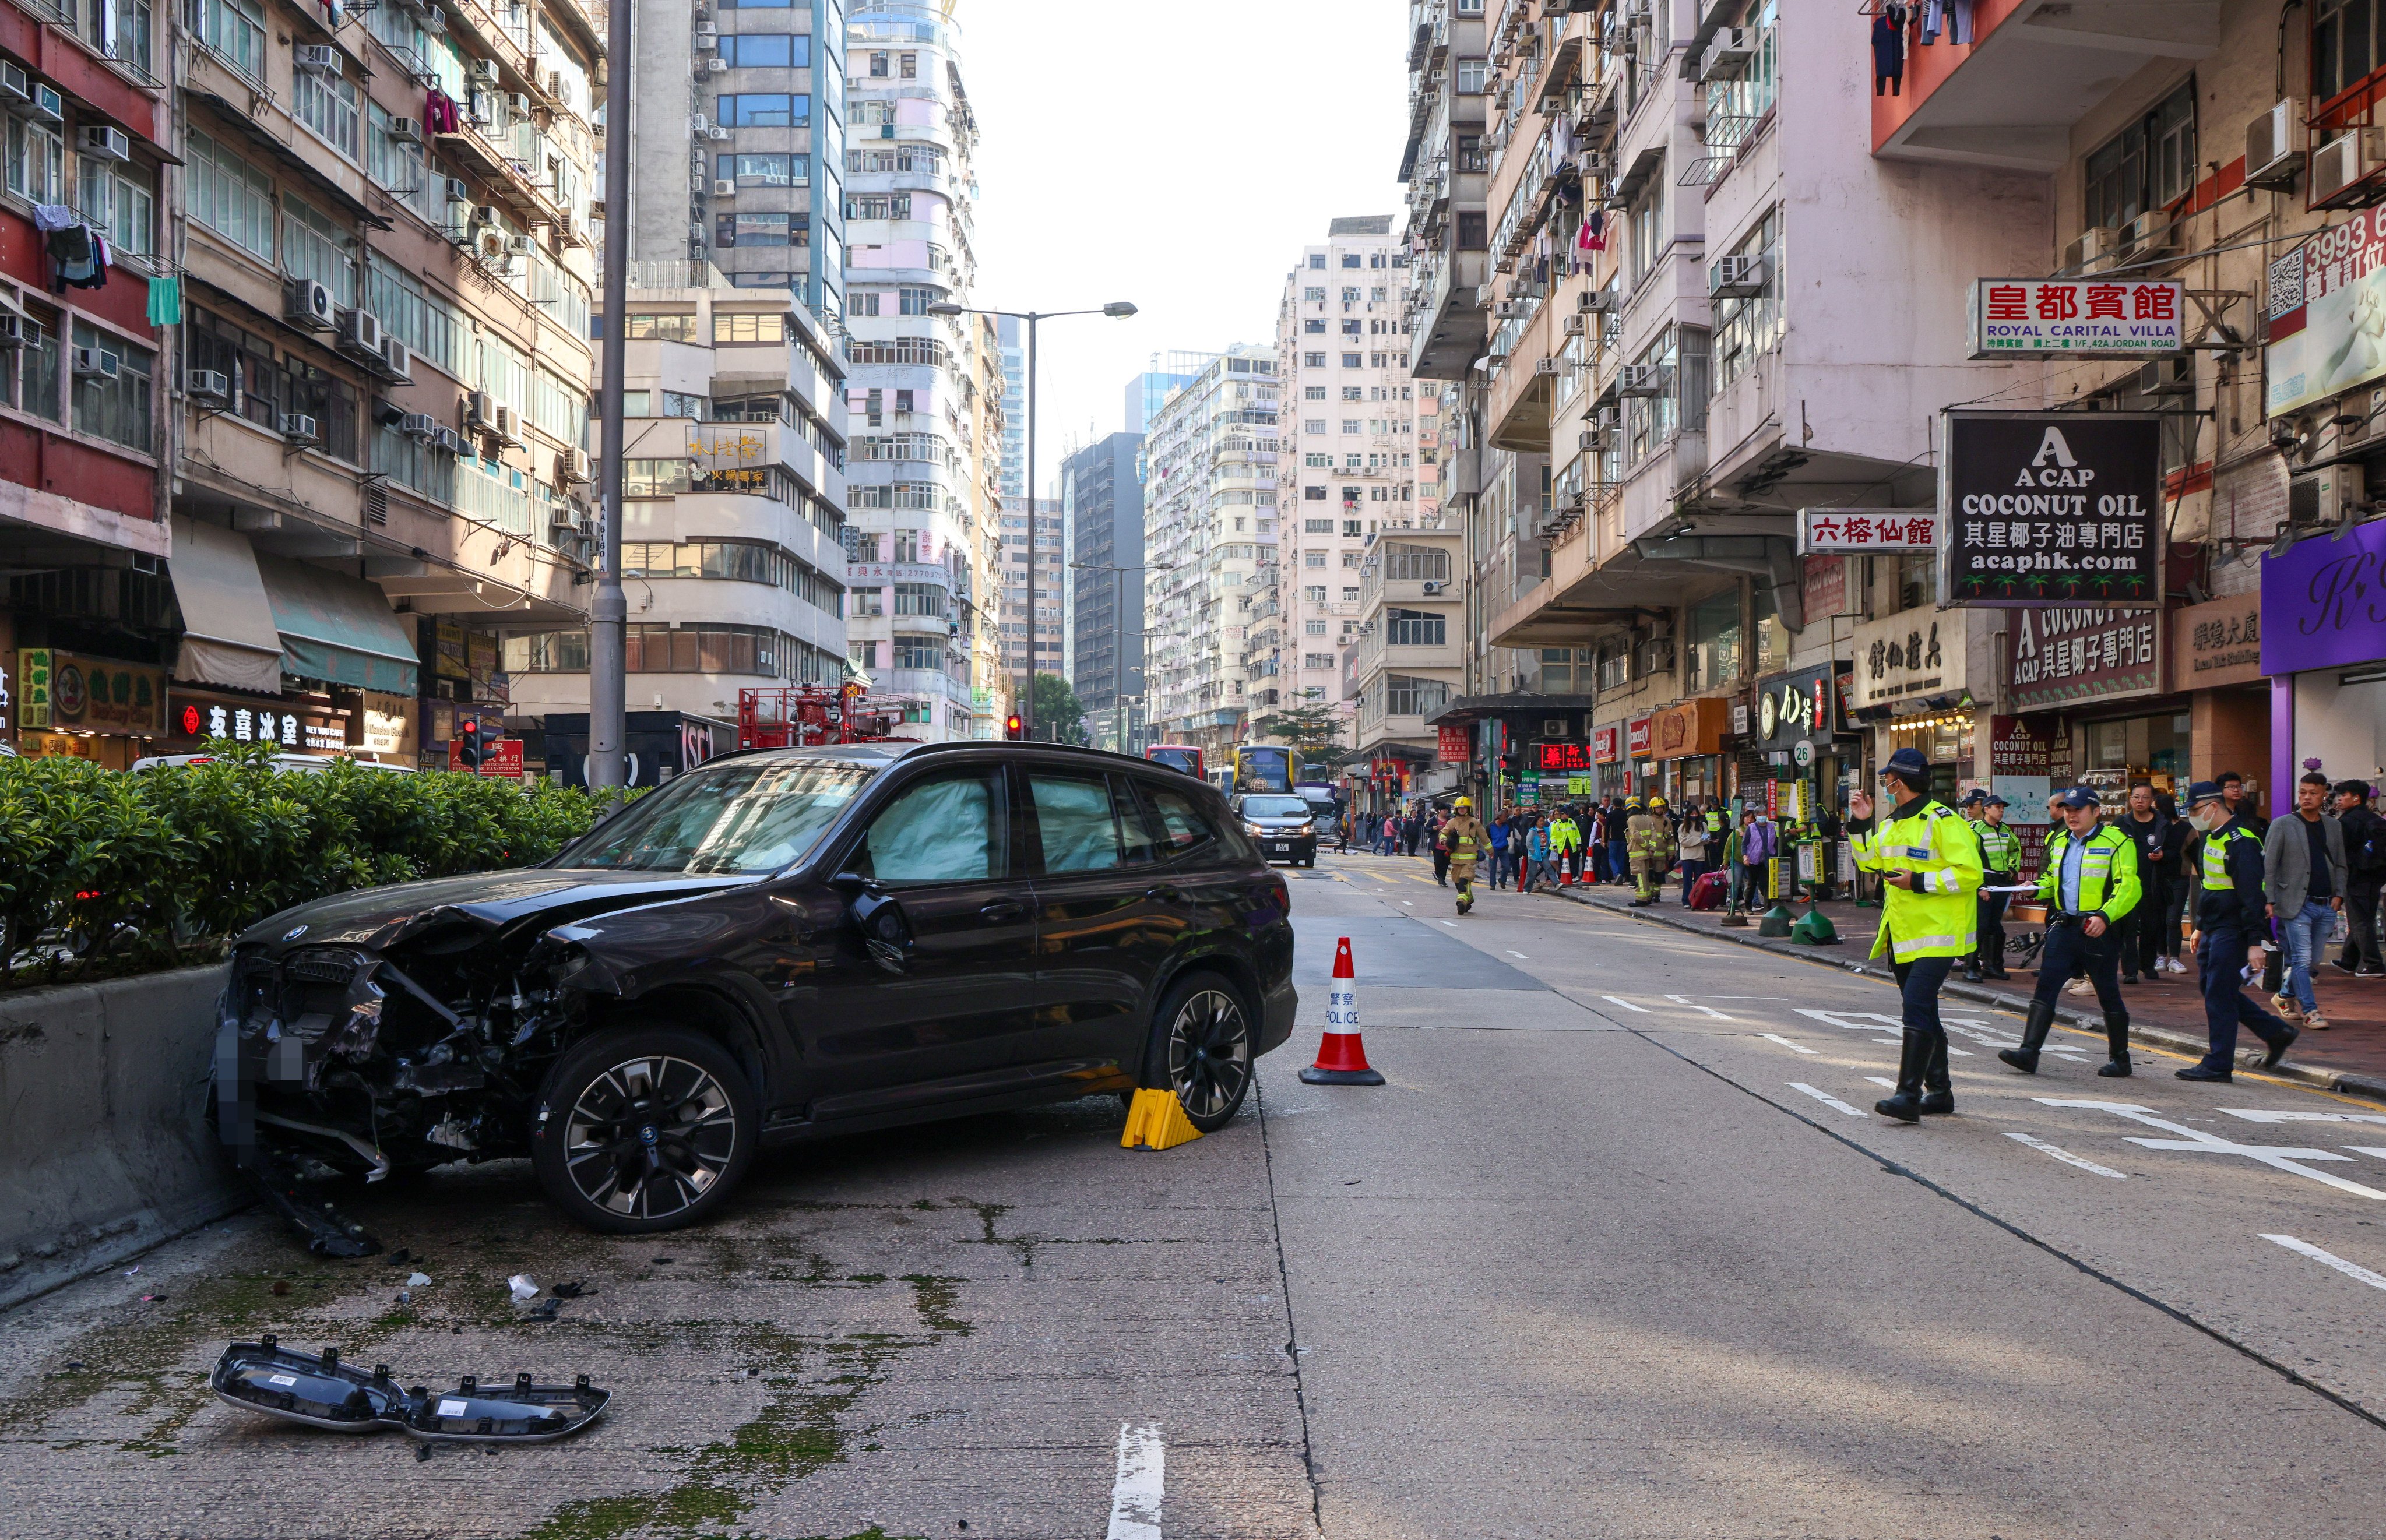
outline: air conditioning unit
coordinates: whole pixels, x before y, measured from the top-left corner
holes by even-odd
[[[717,24],[710,21],[697,21],[694,26],[694,37],[699,46],[717,42],[718,34]]]
[[[382,370],[385,379],[394,383],[411,383],[411,349],[404,340],[384,331],[382,350]]]
[[[2176,247],[2177,236],[2171,218],[2166,211],[2154,210],[2141,215],[2128,226],[2128,250],[2132,259],[2159,256],[2172,251]]]
[[[25,317],[14,312],[0,312],[0,350],[12,351],[22,348],[30,339],[30,334],[38,329],[30,326]]]
[[[716,56],[705,61],[705,73],[714,75],[725,73],[731,68],[725,60]]]
[[[570,448],[559,452],[557,458],[557,475],[559,482],[584,484],[592,480],[591,456],[584,449]]]
[[[472,211],[470,221],[473,226],[493,227],[497,225],[499,218],[499,209],[495,206],[475,206]]]
[[[527,94],[514,93],[507,95],[506,99],[509,122],[521,122],[530,119],[532,109],[531,101]]]
[[[423,142],[421,122],[419,119],[405,117],[394,117],[389,119],[386,130],[387,137],[395,143],[420,144]]]
[[[1426,596],[1435,596],[1442,594],[1448,586],[1446,580],[1424,580],[1421,583],[1421,593]]]
[[[735,198],[738,186],[734,179],[715,179],[712,183],[712,195],[718,198]]]
[[[723,142],[729,140],[731,136],[728,129],[716,125],[710,129],[706,136],[710,140],[715,142]]]
[[[698,113],[692,116],[692,131],[695,136],[700,138],[705,137],[709,132],[711,125],[706,115]]]
[[[565,96],[566,81],[564,71],[559,69],[553,69],[546,71],[544,77],[544,88],[550,97],[560,100]]]
[[[340,51],[333,46],[299,44],[293,47],[294,68],[303,72],[336,77],[340,75],[342,68]]]
[[[468,202],[452,201],[448,204],[445,232],[451,244],[469,250],[473,243],[471,223],[472,206]]]
[[[281,431],[285,440],[297,444],[313,444],[320,442],[318,421],[313,416],[285,412],[280,419]]]
[[[80,154],[95,158],[121,163],[130,161],[131,157],[130,137],[122,130],[107,125],[86,125],[77,131],[77,148]]]
[[[29,103],[31,96],[31,89],[28,75],[21,66],[0,60],[0,99],[12,104]]]
[[[481,229],[478,235],[477,256],[484,262],[502,265],[508,261],[506,238],[502,232],[493,227]]]
[[[499,405],[495,409],[493,427],[495,434],[504,444],[512,445],[520,444],[514,409],[509,406]]]
[[[1588,315],[1578,312],[1563,317],[1563,331],[1568,335],[1578,336],[1588,334]]]
[[[194,402],[229,406],[232,396],[231,380],[223,371],[212,369],[189,369],[184,374],[184,394]]]
[[[530,256],[535,251],[536,244],[532,236],[525,234],[520,234],[509,238],[506,244],[506,249],[509,255],[526,257]]]
[[[2085,231],[2066,248],[2065,267],[2067,271],[2086,272],[2101,266],[2110,266],[2120,258],[2123,246],[2123,233],[2116,227],[2097,227]]]
[[[471,391],[463,397],[463,423],[467,431],[487,431],[493,426],[495,405],[486,391]]]
[[[474,60],[470,72],[472,83],[483,88],[494,88],[500,83],[500,72],[497,64],[491,60]]]
[[[460,203],[471,204],[471,194],[469,186],[463,180],[450,177],[446,180],[446,201],[452,205]]]
[[[1666,393],[1666,366],[1656,364],[1626,365],[1619,373],[1617,387],[1619,395],[1640,397],[1657,397]]]
[[[436,6],[424,6],[420,14],[419,20],[424,31],[433,35],[443,35],[446,28],[444,9]]]
[[[2137,376],[2137,394],[2151,397],[2191,396],[2194,390],[2194,378],[2191,365],[2184,358],[2154,359],[2140,367]]]
[[[2290,479],[2287,525],[2295,530],[2321,530],[2337,528],[2359,516],[2364,476],[2358,465],[2339,465]]]
[[[1613,432],[1602,425],[1583,430],[1578,435],[1578,450],[1584,453],[1602,453],[1612,447]]]
[[[575,246],[583,244],[583,236],[576,227],[572,214],[568,209],[558,213],[552,226],[557,241],[563,245]]]
[[[2333,139],[2313,153],[2307,196],[2313,207],[2326,207],[2355,189],[2386,164],[2386,130],[2360,127]]]
[[[1746,74],[1752,57],[1753,48],[1751,30],[1744,28],[1722,28],[1715,32],[1700,62],[1698,78],[1703,82],[1738,80]]]
[[[462,457],[469,447],[464,436],[454,429],[441,427],[432,444],[441,452],[453,457]]]
[[[1725,256],[1710,266],[1708,276],[1710,298],[1751,298],[1760,296],[1770,277],[1768,257],[1764,255]]]
[[[409,413],[403,416],[398,424],[399,431],[405,436],[421,441],[436,440],[443,428],[430,413]]]
[[[2298,144],[2296,103],[2291,99],[2280,101],[2248,122],[2245,151],[2245,182],[2250,186],[2276,188],[2292,186],[2303,167],[2305,155]]]
[[[286,282],[283,316],[286,320],[305,330],[329,332],[334,326],[334,307],[332,294],[320,282],[306,279],[293,279]]]
[[[25,106],[25,116],[54,126],[64,122],[64,103],[62,94],[55,87],[36,81],[32,86],[31,99]]]
[[[1552,357],[1544,357],[1535,360],[1535,372],[1537,376],[1556,376],[1561,370],[1561,360]]]
[[[338,311],[338,346],[342,352],[379,361],[383,349],[383,329],[377,317],[366,310],[358,308]]]
[[[1586,290],[1577,297],[1577,309],[1584,313],[1609,312],[1614,308],[1615,296],[1611,290]]]

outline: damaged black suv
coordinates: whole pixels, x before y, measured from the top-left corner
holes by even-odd
[[[628,806],[544,866],[345,894],[274,915],[237,938],[219,1013],[215,1104],[220,1134],[279,1209],[326,1252],[361,1255],[375,1244],[307,1189],[309,1182],[526,1155],[558,1206],[594,1229],[637,1233],[688,1224],[719,1209],[761,1147],[804,1138],[1149,1086],[1174,1086],[1198,1128],[1223,1127],[1243,1100],[1255,1058],[1287,1040],[1296,1012],[1287,890],[1207,784],[1137,759],[1055,745],[871,745],[752,752],[716,761]]]

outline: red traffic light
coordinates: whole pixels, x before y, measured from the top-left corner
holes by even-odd
[[[1007,739],[1018,740],[1023,737],[1023,725],[1022,717],[1015,711],[1007,718],[1005,731]]]

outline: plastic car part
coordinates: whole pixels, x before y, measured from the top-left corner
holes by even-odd
[[[441,1442],[545,1443],[580,1432],[602,1415],[611,1393],[593,1386],[584,1374],[568,1385],[537,1383],[524,1372],[501,1390],[483,1391],[476,1377],[464,1376],[453,1391],[434,1392],[423,1385],[401,1386],[384,1363],[369,1374],[342,1361],[335,1347],[316,1355],[284,1348],[270,1333],[256,1343],[234,1343],[226,1347],[209,1378],[218,1399],[243,1409],[336,1432],[370,1433],[396,1428],[418,1439]]]

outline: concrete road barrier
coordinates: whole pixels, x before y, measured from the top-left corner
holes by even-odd
[[[215,1000],[221,987],[222,968],[211,967],[135,978],[0,995],[0,1308],[15,1304],[240,1208],[248,1200],[219,1149],[206,1119]]]

